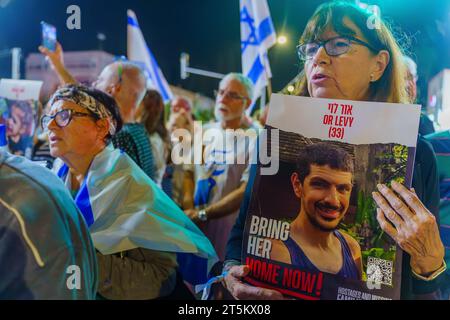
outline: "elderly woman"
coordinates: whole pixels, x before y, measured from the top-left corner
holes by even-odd
[[[206,279],[206,273],[215,261],[215,253],[210,243],[184,214],[124,152],[114,149],[109,142],[122,125],[117,106],[113,98],[103,92],[82,86],[68,86],[60,89],[53,95],[49,103],[50,113],[42,117],[42,125],[49,133],[50,148],[52,156],[57,157],[53,170],[61,177],[72,194],[89,227],[97,255],[99,267],[99,296],[108,299],[137,299],[142,300],[177,296],[181,294],[178,289],[186,289],[177,275],[179,262],[181,273],[187,268],[198,271],[198,275]],[[199,263],[204,269],[193,269],[193,263]],[[185,277],[191,274],[185,273]]]
[[[392,34],[383,22],[379,28],[367,28],[371,13],[349,3],[333,2],[320,6],[308,23],[298,46],[298,53],[304,64],[302,76],[297,85],[297,95],[323,98],[400,103],[409,103],[405,80],[405,67],[401,50]],[[438,226],[436,221],[438,189],[436,171],[435,156],[429,145],[419,138],[416,157],[413,184],[415,190],[409,190],[401,185],[392,183],[394,191],[381,184],[379,191],[372,195],[378,206],[377,219],[382,229],[395,240],[404,251],[402,279],[402,299],[425,296],[435,298],[444,275],[444,248],[439,236]],[[248,267],[240,265],[243,226],[245,222],[245,210],[242,210],[228,243],[227,258],[224,269],[229,271],[224,283],[234,298],[283,299],[282,295],[276,291],[245,285],[240,279],[249,273]]]

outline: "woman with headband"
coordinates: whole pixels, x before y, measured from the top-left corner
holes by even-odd
[[[143,300],[159,298],[186,298],[190,296],[177,273],[178,269],[183,275],[184,279],[194,284],[205,281],[207,276],[206,271],[210,269],[216,258],[213,247],[200,231],[184,214],[125,153],[112,147],[109,140],[123,127],[115,100],[101,91],[78,85],[70,85],[60,89],[51,97],[49,114],[43,116],[41,122],[43,129],[49,131],[50,148],[52,156],[57,157],[53,170],[63,180],[70,191],[88,226],[96,249],[99,269],[99,285],[98,292],[100,297],[108,299],[136,299]],[[191,270],[204,270],[205,275],[200,271],[196,274]]]

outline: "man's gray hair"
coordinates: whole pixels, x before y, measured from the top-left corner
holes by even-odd
[[[234,80],[235,80],[241,83],[245,88],[248,96],[250,100],[253,100],[253,96],[254,86],[251,80],[247,77],[241,73],[229,73],[221,80],[220,85],[220,86],[227,81]]]
[[[139,105],[143,99],[146,93],[147,89],[147,77],[145,73],[141,67],[137,64],[133,62],[129,61],[118,61],[122,66],[123,70],[122,71],[122,75],[123,79],[127,79],[131,81],[130,85],[131,85],[130,89],[132,94],[133,94],[136,105]]]

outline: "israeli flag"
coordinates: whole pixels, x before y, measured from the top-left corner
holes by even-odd
[[[255,87],[253,99],[253,104],[259,96],[260,97],[267,84],[268,78],[272,77],[267,54],[268,49],[276,43],[276,35],[270,14],[269,8],[266,0],[240,0],[241,45],[243,74],[250,78],[253,82]]]
[[[180,271],[184,280],[193,285],[206,283],[210,272],[213,266],[219,259],[211,243],[201,231],[184,213],[136,164],[127,154],[109,145],[95,157],[83,182],[75,197],[75,201],[89,228],[95,248],[104,255],[108,255],[137,248],[176,253]],[[68,189],[71,190],[71,173],[68,166],[59,159],[55,159],[53,170],[65,183]]]
[[[173,94],[152,53],[146,43],[139,25],[135,13],[131,10],[127,10],[128,20],[128,46],[127,51],[129,60],[142,64],[145,68],[149,81],[148,87],[154,88],[156,90],[161,94],[165,103],[173,99]]]

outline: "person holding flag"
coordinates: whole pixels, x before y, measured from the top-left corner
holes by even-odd
[[[49,114],[44,115],[41,120],[42,127],[49,132],[50,148],[52,156],[57,157],[53,170],[65,183],[87,223],[97,254],[99,277],[98,293],[101,299],[127,299],[146,300],[160,298],[188,299],[193,297],[183,284],[182,279],[194,285],[206,282],[208,273],[218,258],[211,244],[196,226],[189,220],[171,199],[133,162],[127,154],[113,147],[110,143],[111,138],[121,129],[122,124],[117,105],[112,97],[99,90],[78,85],[71,85],[60,88],[49,101]]]

